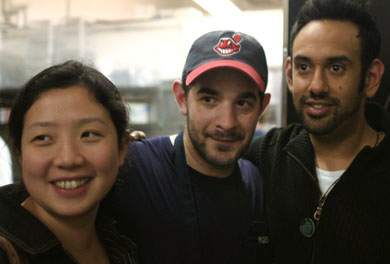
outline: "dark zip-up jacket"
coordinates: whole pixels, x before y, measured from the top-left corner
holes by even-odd
[[[386,136],[376,148],[366,147],[361,150],[333,188],[329,193],[322,209],[322,213],[319,221],[315,221],[313,215],[319,205],[319,201],[321,194],[315,169],[315,154],[307,131],[300,125],[296,124],[280,129],[273,129],[263,137],[255,140],[251,146],[247,157],[258,166],[265,179],[266,209],[270,234],[276,258],[279,263],[390,263],[390,150],[389,129],[390,121],[387,112],[375,106],[368,106],[366,113],[367,118],[371,126],[378,131],[384,131]],[[313,219],[315,233],[310,237],[304,237],[300,230],[304,219]]]
[[[18,251],[32,264],[54,264],[75,264],[79,263],[61,244],[55,236],[47,227],[19,204],[27,198],[28,194],[21,185],[12,184],[0,188],[0,236],[4,237],[11,242]],[[96,221],[97,231],[112,264],[137,264],[136,247],[132,241],[115,230],[112,220],[99,211]],[[5,251],[0,246],[0,264],[9,263],[8,258]]]

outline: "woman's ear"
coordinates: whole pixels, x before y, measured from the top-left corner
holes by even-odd
[[[374,96],[378,90],[381,82],[381,79],[383,75],[385,66],[384,65],[380,59],[377,58],[373,60],[373,61],[367,70],[365,83],[364,92],[368,99]]]
[[[182,114],[182,115],[186,116],[187,114],[187,106],[186,95],[183,87],[181,82],[177,80],[173,83],[172,88],[176,101]]]

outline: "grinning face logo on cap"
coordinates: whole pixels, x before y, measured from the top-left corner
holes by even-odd
[[[241,46],[239,43],[241,40],[242,39],[240,35],[238,34],[234,34],[232,38],[221,38],[216,46],[214,46],[214,51],[223,56],[227,55],[231,55],[240,51]]]

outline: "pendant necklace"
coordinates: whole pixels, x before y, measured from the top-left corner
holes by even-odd
[[[311,238],[315,233],[316,228],[316,224],[320,219],[322,212],[322,210],[329,192],[335,185],[340,179],[343,176],[340,176],[337,180],[333,182],[329,188],[327,189],[325,193],[320,196],[319,202],[317,207],[313,215],[313,219],[311,218],[306,218],[301,221],[300,226],[300,232],[303,236],[307,238]],[[377,132],[376,141],[373,148],[377,147],[379,141],[380,135],[381,134]]]

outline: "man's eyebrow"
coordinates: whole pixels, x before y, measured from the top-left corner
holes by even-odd
[[[257,98],[255,93],[253,92],[245,92],[241,94],[240,94],[239,98],[244,99],[251,99],[251,98],[256,100]]]
[[[309,57],[301,55],[297,55],[293,57],[293,60],[294,62],[299,61],[311,62],[312,61]]]
[[[203,94],[216,95],[220,94],[215,90],[207,87],[202,87],[195,93],[198,94]]]
[[[342,55],[338,56],[333,56],[328,58],[328,62],[332,63],[335,62],[345,62],[352,63],[352,61],[349,57]]]
[[[327,62],[329,63],[340,62],[345,62],[352,63],[352,60],[348,57],[344,55],[340,55],[338,56],[332,56],[327,58]],[[309,57],[301,55],[295,55],[293,59],[294,62],[298,61],[311,62],[313,61],[309,58]]]

